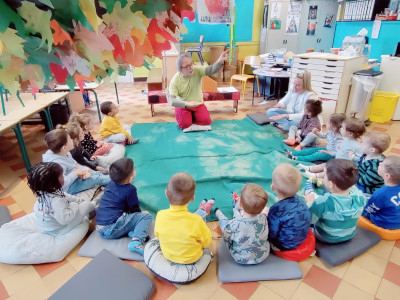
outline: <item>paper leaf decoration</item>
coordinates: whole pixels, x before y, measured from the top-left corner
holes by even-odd
[[[52,47],[53,41],[52,33],[50,27],[50,23],[51,13],[43,11],[39,9],[32,3],[23,0],[21,7],[17,9],[22,18],[26,21],[25,27],[27,31],[33,34],[39,33],[42,37],[42,41],[41,46],[47,41],[48,48],[48,52],[50,52]]]
[[[0,0],[0,85],[12,93],[31,87],[34,93],[47,84],[67,84],[72,90],[77,83],[81,88],[86,80],[94,80],[98,82],[102,80],[116,80],[118,75],[123,73],[131,67],[149,67],[156,57],[161,57],[162,51],[171,49],[171,44],[178,41],[181,33],[188,32],[181,19],[185,17],[192,19],[194,15],[192,0],[46,0],[27,1],[21,0],[8,1]]]

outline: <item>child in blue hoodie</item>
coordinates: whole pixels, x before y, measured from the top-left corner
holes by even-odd
[[[69,151],[73,149],[73,143],[65,128],[65,125],[58,125],[58,128],[47,133],[45,139],[47,145],[49,149],[43,156],[43,162],[54,162],[59,164],[63,168],[64,181],[63,190],[70,194],[76,194],[80,192],[91,188],[97,185],[107,185],[110,181],[110,177],[99,172],[95,172],[88,168],[78,164],[72,157]]]

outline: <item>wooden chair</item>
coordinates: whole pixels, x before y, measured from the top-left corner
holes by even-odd
[[[245,92],[246,84],[248,79],[252,79],[257,81],[258,95],[260,95],[259,84],[258,77],[252,74],[245,74],[245,71],[246,65],[256,66],[260,67],[261,63],[261,58],[258,56],[246,56],[243,63],[242,70],[241,74],[236,74],[232,76],[230,82],[230,86],[232,86],[232,82],[233,80],[237,80],[242,82],[243,96],[243,100],[245,96]],[[254,89],[254,84],[253,87]]]
[[[189,55],[192,56],[192,53],[197,53],[200,61],[202,66],[204,62],[201,52],[202,54],[203,50],[203,43],[204,37],[205,36],[201,35],[199,41],[199,45],[198,47],[194,47],[188,48],[186,50]]]

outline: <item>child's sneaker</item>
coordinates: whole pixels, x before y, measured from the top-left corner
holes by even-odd
[[[145,254],[144,253],[144,249],[143,246],[139,240],[135,239],[128,244],[128,248],[131,252],[135,252],[141,255]]]
[[[224,215],[221,210],[217,207],[215,207],[214,213],[217,218],[220,219],[224,217]]]
[[[215,200],[214,198],[210,198],[210,199],[207,200],[207,199],[202,200],[202,201],[199,206],[199,210],[200,209],[204,210],[207,214],[210,214],[210,211],[214,204],[215,204]]]
[[[300,163],[298,163],[297,166],[298,169],[302,171],[309,171],[309,166],[304,165]]]
[[[293,155],[290,151],[285,151],[285,153],[289,159],[296,160],[297,160],[297,157]]]

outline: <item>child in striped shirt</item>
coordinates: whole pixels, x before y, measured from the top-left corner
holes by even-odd
[[[323,182],[329,192],[315,198],[315,193],[308,193],[305,197],[308,205],[310,205],[311,221],[315,230],[315,235],[318,240],[328,243],[337,243],[349,240],[355,235],[357,222],[367,201],[363,193],[354,186],[358,178],[358,170],[356,165],[352,161],[343,159],[332,159],[325,164],[325,175]]]
[[[364,193],[370,195],[376,190],[384,185],[384,181],[382,177],[378,174],[378,170],[379,164],[386,158],[382,153],[389,148],[391,140],[389,134],[382,132],[367,132],[364,136],[363,140],[360,147],[363,154],[359,160],[358,159],[359,176],[357,183],[357,187]]]

